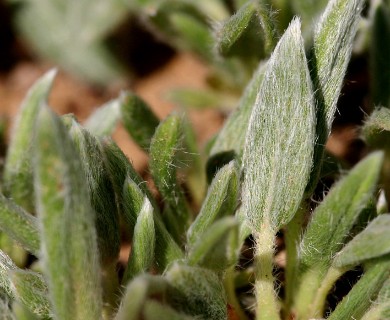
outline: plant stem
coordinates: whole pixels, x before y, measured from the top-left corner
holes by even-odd
[[[275,290],[274,289],[273,263],[275,240],[275,232],[271,226],[267,223],[264,223],[260,231],[254,234],[256,244],[254,261],[255,267],[255,292],[257,305],[256,308],[256,320],[275,320],[280,319],[279,307]]]
[[[224,285],[227,295],[228,303],[233,307],[236,314],[240,320],[248,320],[248,319],[237,298],[235,290],[235,281],[234,266],[228,269],[225,274]]]
[[[285,235],[285,240],[287,259],[286,267],[285,271],[286,279],[286,303],[285,310],[288,318],[288,314],[293,303],[294,292],[297,287],[297,280],[298,256],[298,247],[301,239],[300,238],[302,232],[304,217],[308,209],[308,202],[304,200],[293,218],[289,223],[286,230]]]
[[[315,318],[323,316],[326,299],[329,292],[332,288],[337,279],[348,270],[341,268],[330,267],[325,277],[316,293],[312,304],[309,310],[308,318]]]

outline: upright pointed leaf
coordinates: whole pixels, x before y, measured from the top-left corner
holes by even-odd
[[[261,89],[258,95],[250,120],[243,157],[243,165],[244,177],[242,193],[242,200],[246,217],[253,230],[260,230],[263,223],[269,225],[275,230],[286,224],[292,218],[300,203],[310,173],[315,139],[315,104],[313,98],[313,92],[302,39],[299,20],[295,19],[290,25],[281,39],[269,61]]]
[[[336,109],[336,106],[348,63],[350,59],[353,41],[356,33],[357,25],[360,19],[360,14],[364,4],[364,0],[330,0],[325,11],[316,27],[314,38],[313,57],[313,66],[315,74],[315,84],[319,96],[321,113],[323,113],[323,118],[319,124],[326,137],[330,132],[331,127]]]
[[[139,213],[135,227],[131,250],[131,251],[126,270],[124,276],[123,281],[127,282],[138,274],[147,271],[152,265],[154,258],[156,236],[155,235],[155,231],[153,213],[153,208],[147,198],[145,196],[143,203],[140,213]]]
[[[301,245],[301,258],[302,268],[309,268],[320,269],[324,266],[329,266],[333,256],[341,247],[345,238],[347,237],[352,227],[357,220],[360,214],[371,198],[375,189],[381,170],[381,166],[383,159],[383,155],[380,151],[370,155],[353,168],[349,174],[335,185],[315,211],[303,237]],[[322,231],[327,229],[327,233]]]
[[[150,151],[150,170],[153,177],[154,181],[164,200],[166,205],[166,211],[164,215],[167,227],[177,241],[179,241],[187,228],[189,223],[190,213],[182,190],[177,180],[176,173],[176,169],[178,165],[177,160],[177,152],[182,146],[182,130],[180,116],[173,114],[167,118],[158,126],[151,142]]]
[[[40,248],[40,238],[37,219],[17,205],[11,200],[6,198],[0,193],[0,230],[7,234],[10,238],[14,240],[27,250],[37,256],[38,256]]]
[[[216,175],[208,191],[207,196],[197,217],[190,227],[187,232],[187,242],[189,246],[193,245],[216,219],[233,213],[237,203],[238,189],[238,183],[239,175],[236,163],[233,161],[221,168],[221,169]]]
[[[254,2],[249,1],[244,5],[232,16],[226,21],[220,24],[214,32],[214,36],[216,39],[216,48],[219,53],[223,55],[228,54],[231,48],[239,38],[243,34],[247,28],[252,18],[256,12]]]
[[[111,181],[110,173],[106,168],[101,150],[100,141],[83,128],[73,119],[67,119],[68,125],[69,133],[77,149],[79,155],[90,197],[91,205],[94,211],[99,250],[101,260],[106,264],[112,263],[117,257],[119,253],[120,242],[119,227],[119,219],[115,197],[114,188]]]
[[[80,157],[67,132],[61,120],[46,107],[40,111],[36,129],[34,162],[35,188],[38,215],[41,225],[41,239],[42,261],[50,292],[55,315],[57,319],[77,319],[101,319],[102,303],[98,252],[93,210],[89,202],[90,197],[83,172],[83,168]]]
[[[167,230],[158,212],[158,209],[154,208],[153,215],[156,241],[155,244],[155,252],[154,254],[156,261],[157,268],[162,272],[172,261],[183,258],[183,252]],[[145,194],[136,183],[129,178],[127,178],[123,188],[123,218],[131,232],[133,231],[140,212],[141,212],[145,197]]]
[[[341,267],[349,265],[356,265],[361,263],[365,260],[372,259],[390,253],[390,214],[382,214],[375,219],[360,233],[349,242],[336,256],[333,265],[337,267]]]
[[[142,149],[147,150],[149,149],[151,138],[153,137],[155,130],[159,124],[159,120],[146,103],[141,99],[135,95],[129,92],[123,92],[120,98],[121,108],[120,110],[123,123],[126,129],[135,141]]]
[[[40,109],[43,103],[47,100],[56,72],[55,70],[51,70],[38,80],[30,90],[23,103],[17,119],[15,122],[5,164],[4,173],[4,188],[6,196],[12,197],[15,202],[23,207],[29,212],[33,212],[34,207],[33,190],[33,180],[31,152],[32,148],[33,129]]]
[[[110,101],[97,109],[91,114],[84,124],[85,128],[94,135],[101,137],[106,136],[110,136],[113,132],[120,118],[120,103],[117,99],[113,99],[115,100]]]
[[[356,33],[358,22],[360,18],[360,14],[364,4],[364,0],[330,0],[320,20],[315,29],[314,42],[311,59],[311,65],[312,75],[314,79],[316,98],[318,102],[317,115],[317,130],[318,139],[315,150],[314,159],[314,166],[310,182],[306,190],[310,196],[318,181],[324,152],[324,146],[329,135],[342,85],[351,54],[353,41]]]

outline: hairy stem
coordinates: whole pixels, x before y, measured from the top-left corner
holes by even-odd
[[[274,287],[273,263],[275,240],[275,233],[272,227],[268,223],[264,223],[258,233],[254,234],[256,244],[254,261],[255,265],[255,292],[257,305],[256,308],[256,320],[275,320],[280,319],[279,304],[278,306],[277,296]]]
[[[228,269],[225,274],[224,286],[227,294],[228,303],[232,306],[236,314],[240,320],[248,320],[248,318],[241,306],[237,298],[235,290],[235,283],[234,266]]]
[[[323,316],[327,296],[332,287],[336,281],[340,276],[346,272],[346,269],[340,268],[331,267],[328,271],[318,290],[317,291],[312,304],[309,311],[308,318],[315,317],[319,317]]]
[[[298,253],[301,233],[302,233],[304,217],[307,211],[308,203],[304,201],[298,210],[293,218],[289,223],[286,230],[285,235],[285,241],[287,258],[287,262],[285,271],[286,275],[286,313],[288,313],[293,303],[294,292],[294,288],[296,288],[297,273],[298,263]]]

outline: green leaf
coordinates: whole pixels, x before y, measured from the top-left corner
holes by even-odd
[[[376,7],[374,12],[372,25],[371,42],[369,47],[370,51],[370,63],[372,99],[375,105],[382,105],[386,107],[390,107],[390,75],[388,58],[390,55],[390,5],[381,1]]]
[[[9,275],[9,271],[11,270],[15,270],[18,268],[17,267],[13,261],[11,260],[9,256],[5,254],[1,249],[0,251],[0,295],[2,298],[4,294],[10,299],[14,299],[15,297],[12,285],[11,279]]]
[[[375,148],[381,149],[385,148],[385,149],[389,148],[390,144],[390,110],[386,108],[379,108],[374,111],[366,121],[362,129],[362,134],[366,142],[370,147]]]
[[[5,195],[13,198],[14,201],[28,211],[33,212],[34,208],[33,179],[31,154],[33,134],[33,131],[38,114],[43,104],[48,98],[56,72],[55,70],[51,70],[39,79],[29,91],[23,103],[11,135],[11,141],[7,152],[7,156],[5,164],[3,180]]]
[[[119,219],[115,197],[114,189],[112,185],[109,171],[106,168],[101,150],[100,141],[83,128],[74,120],[70,120],[68,125],[70,136],[76,146],[80,159],[90,197],[91,205],[95,214],[95,222],[98,239],[98,243],[100,256],[104,264],[110,263],[118,257],[120,244],[119,225]]]
[[[37,219],[33,216],[17,205],[11,200],[6,198],[0,193],[0,230],[2,231],[24,248],[38,257],[40,248],[40,237]]]
[[[371,259],[390,253],[390,214],[383,214],[374,219],[363,231],[356,236],[337,254],[333,262],[334,267],[340,267],[357,265],[366,260]]]
[[[248,27],[250,22],[252,18],[256,12],[256,8],[254,2],[249,1],[244,5],[232,16],[226,21],[218,25],[214,32],[214,37],[216,40],[216,49],[221,55],[226,56],[229,52],[231,48],[242,35]]]
[[[172,261],[183,258],[183,252],[169,233],[162,221],[157,208],[154,208],[154,224],[156,241],[155,246],[155,252],[154,254],[158,270],[163,271]],[[131,232],[133,231],[145,200],[145,194],[140,188],[141,186],[133,181],[129,178],[127,178],[123,188],[123,218]]]
[[[349,174],[332,187],[330,191],[314,212],[302,240],[301,247],[301,267],[304,269],[309,268],[320,269],[324,266],[329,266],[333,256],[339,251],[343,244],[351,229],[357,220],[362,210],[369,203],[377,184],[383,159],[383,155],[380,151],[370,155],[363,160],[352,169]]]
[[[262,83],[266,67],[265,63],[260,63],[251,80],[247,86],[241,98],[237,109],[228,118],[220,132],[210,152],[210,156],[213,156],[222,153],[234,151],[240,163],[244,147],[250,117],[258,94],[260,90],[261,83]],[[223,162],[223,164],[227,163],[235,157],[230,156],[227,161]]]
[[[143,316],[145,320],[190,320],[195,318],[189,316],[182,313],[180,313],[175,310],[167,305],[163,305],[163,304],[154,300],[149,300],[145,302],[145,304],[143,312]]]
[[[275,231],[290,221],[298,208],[310,175],[315,138],[315,104],[313,98],[313,91],[301,36],[299,20],[295,19],[282,37],[268,63],[262,86],[259,93],[251,116],[245,144],[243,159],[244,180],[242,190],[242,201],[246,218],[254,231],[260,230],[263,225],[268,225]]]
[[[139,276],[132,281],[127,285],[125,294],[123,298],[118,312],[114,320],[137,320],[140,318],[140,314],[143,308],[144,304],[149,296],[160,296],[164,297],[166,293],[168,285],[167,281],[161,276],[152,276],[148,274],[144,274]]]
[[[390,316],[390,278],[386,280],[387,281],[383,284],[382,288],[378,294],[377,299],[373,302],[371,307],[365,314],[361,319],[364,320],[375,320],[388,319]]]
[[[311,178],[307,188],[307,193],[310,196],[318,181],[326,142],[330,133],[333,120],[347,67],[350,59],[353,43],[364,2],[363,0],[330,0],[327,5],[326,9],[315,29],[314,38],[314,43],[311,56],[311,68],[317,102],[317,127],[316,129],[318,138],[315,149],[314,158],[314,167],[312,171]]]
[[[116,195],[118,205],[121,212],[121,207],[123,203],[122,198],[123,187],[126,179],[128,177],[137,184],[144,194],[146,194],[154,207],[158,207],[155,203],[154,199],[151,194],[145,183],[135,170],[127,157],[117,145],[111,138],[106,137],[101,140],[101,145],[105,165],[110,175],[111,179]]]
[[[237,263],[241,243],[238,236],[239,231],[238,224],[234,217],[226,217],[212,224],[205,232],[199,234],[197,241],[188,248],[189,252],[188,251],[187,263],[190,265],[197,265],[216,271],[223,271]]]
[[[40,317],[46,318],[50,318],[52,314],[50,309],[50,305],[48,297],[48,289],[46,284],[42,276],[38,273],[32,271],[16,270],[10,270],[10,275],[15,292],[15,299],[23,305],[27,307],[31,312]]]
[[[5,320],[16,320],[12,312],[9,301],[6,300],[8,299],[1,298],[0,301],[0,313],[2,318],[0,319]]]
[[[139,213],[135,227],[130,256],[128,262],[123,279],[124,283],[135,277],[138,273],[146,272],[152,265],[154,258],[156,236],[155,235],[155,231],[153,213],[153,208],[147,198],[145,196],[143,203],[143,205]]]
[[[342,301],[338,304],[336,308],[327,319],[331,320],[348,319],[360,319],[374,302],[378,295],[385,281],[389,279],[390,273],[390,261],[388,256],[378,260],[371,265],[361,278],[352,288],[348,295],[344,297]]]
[[[212,320],[227,319],[227,303],[224,288],[221,281],[215,273],[206,269],[198,267],[192,267],[174,263],[166,273],[166,277],[169,283],[179,294],[170,296],[171,303],[174,308],[190,315]]]
[[[150,161],[149,165],[151,173],[155,183],[165,202],[166,210],[164,217],[168,231],[172,234],[176,241],[180,241],[182,236],[189,225],[190,213],[182,190],[177,181],[176,173],[178,165],[177,158],[177,152],[182,146],[182,135],[183,135],[180,116],[172,114],[163,121],[157,128],[150,145]]]
[[[189,14],[177,11],[170,14],[169,22],[180,36],[178,42],[179,47],[183,49],[189,49],[197,53],[207,60],[213,60],[212,49],[213,39],[210,31],[208,26],[204,23],[195,17]]]
[[[119,99],[114,99],[105,104],[94,111],[89,117],[84,124],[84,127],[95,136],[103,137],[104,136],[110,136],[113,132],[120,118],[120,107],[121,107]]]
[[[201,209],[195,220],[187,231],[187,242],[190,247],[197,241],[213,222],[219,218],[233,213],[236,207],[237,201],[239,176],[238,169],[235,162],[233,161],[221,168],[216,175],[209,189],[205,200],[204,201]]]
[[[35,190],[38,216],[41,224],[41,244],[42,260],[45,276],[48,282],[54,313],[57,319],[85,319],[101,319],[102,303],[98,252],[93,210],[89,202],[90,197],[84,174],[80,174],[84,170],[80,156],[61,120],[45,106],[39,113],[36,129],[34,162]]]
[[[121,116],[124,126],[128,132],[139,146],[145,150],[149,150],[150,142],[159,123],[159,120],[149,107],[145,102],[135,95],[129,92],[123,92],[120,98],[121,108]]]

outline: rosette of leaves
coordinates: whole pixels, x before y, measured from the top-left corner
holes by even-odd
[[[307,57],[299,18],[294,18],[273,49],[270,58],[259,66],[241,100],[239,109],[231,115],[213,143],[207,168],[209,185],[199,210],[194,210],[181,162],[190,160],[198,170],[200,152],[188,136],[190,124],[180,114],[174,113],[160,121],[145,102],[128,92],[101,107],[82,126],[72,115],[58,116],[48,106],[47,99],[55,72],[46,73],[31,89],[22,107],[12,135],[4,169],[0,205],[0,227],[3,235],[23,248],[35,263],[19,266],[3,245],[0,252],[0,309],[6,319],[287,319],[327,318],[332,319],[386,319],[389,313],[390,242],[388,234],[389,214],[377,212],[376,204],[386,151],[374,151],[341,177],[312,212],[305,227],[307,205],[322,174],[325,143],[329,134],[362,7],[362,0],[331,0],[315,28],[310,62]],[[122,121],[131,136],[150,156],[149,168],[157,193],[152,193],[147,182],[135,171],[129,160],[109,136],[118,121]],[[327,298],[338,279],[358,266],[363,271],[360,277],[332,310],[327,307]],[[366,138],[375,149],[387,149],[381,141],[386,139],[387,118],[374,113],[366,125]],[[277,232],[285,231],[286,255],[284,297],[279,293],[274,258]],[[117,270],[121,233],[129,236],[131,251],[126,264]],[[253,262],[245,265],[239,254],[247,237],[254,240]],[[244,298],[236,292],[241,288],[249,292],[248,285],[253,289],[250,302],[256,306],[252,311]],[[233,16],[230,25],[239,31],[241,20]]]

